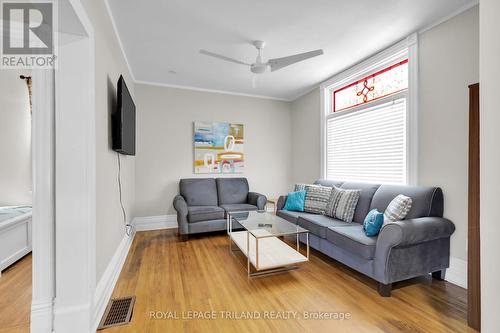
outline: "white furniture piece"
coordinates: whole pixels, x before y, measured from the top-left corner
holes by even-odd
[[[228,213],[227,220],[228,233],[230,242],[230,250],[233,251],[233,242],[247,258],[247,272],[249,277],[262,275],[286,271],[293,269],[298,268],[297,264],[308,261],[309,259],[309,231],[282,218],[270,213],[262,211],[251,211],[249,212],[236,212]],[[304,256],[300,251],[299,234],[306,234],[306,253]],[[294,236],[296,239],[296,248],[289,245],[281,239],[284,236]]]
[[[32,226],[32,208],[29,206],[11,206],[7,207],[0,207],[0,277],[3,270],[17,261],[27,254],[31,252],[32,248],[31,232]]]

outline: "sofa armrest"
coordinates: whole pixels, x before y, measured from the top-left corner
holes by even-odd
[[[444,238],[448,238],[453,234],[455,227],[453,223],[448,219],[436,217],[424,217],[394,222],[386,224],[381,230],[377,239],[374,262],[374,269],[375,279],[383,283],[391,282],[387,269],[389,264],[389,258],[392,247],[407,247]],[[411,260],[410,256],[407,260]],[[434,255],[441,255],[437,253]]]
[[[386,245],[397,246],[404,246],[416,244],[434,240],[442,238],[446,238],[451,236],[455,230],[454,224],[448,219],[436,217],[424,217],[422,218],[418,218],[394,222],[386,224],[381,230],[377,242],[377,246],[381,243],[389,243]]]
[[[264,210],[267,202],[267,197],[264,195],[254,192],[250,192],[249,191],[247,199],[249,205],[250,204],[258,207],[259,210]]]
[[[173,201],[173,205],[177,213],[178,230],[181,235],[188,234],[188,223],[187,219],[188,213],[188,207],[186,202],[182,195],[176,195]]]
[[[287,199],[287,197],[285,194],[284,196],[280,196],[277,203],[277,208],[276,206],[277,211],[282,210],[283,210],[284,207]]]

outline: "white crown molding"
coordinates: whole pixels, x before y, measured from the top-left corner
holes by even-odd
[[[134,218],[132,224],[134,227],[135,231],[147,231],[156,230],[178,228],[177,220],[177,216],[174,214],[171,215],[150,216],[144,217],[138,217]]]
[[[441,24],[455,17],[472,8],[480,4],[479,0],[472,0],[472,2],[461,7],[447,15],[441,18],[427,26],[423,28],[418,31],[418,34],[421,34],[432,29]]]
[[[94,313],[93,324],[93,333],[97,329],[113,291],[128,254],[135,235],[135,232],[130,236],[124,235],[124,236],[103,274],[96,287],[93,304]]]
[[[112,24],[113,29],[123,56],[129,72],[132,79],[135,83],[136,80],[126,53],[121,39],[119,33],[110,5],[108,0],[104,0],[105,6],[109,17]]]
[[[321,82],[317,83],[312,88],[307,89],[293,97],[288,99],[275,97],[271,96],[240,93],[231,91],[210,89],[186,85],[178,85],[141,80],[136,79],[126,53],[113,15],[109,4],[109,0],[104,0],[105,5],[115,34],[123,56],[129,72],[135,84],[140,84],[157,86],[189,90],[223,94],[248,97],[275,100],[288,102],[292,102],[306,95],[320,86]],[[479,4],[479,0],[472,0],[472,2],[461,7],[447,15],[435,21],[422,29],[418,30],[418,34],[421,34],[457,16]],[[332,77],[344,71],[342,70],[331,76]],[[364,59],[373,57],[375,55],[373,54]]]
[[[313,91],[320,88],[320,84],[316,84],[311,88],[306,90],[290,99],[290,102],[294,102],[302,97],[306,96],[307,95]]]
[[[454,257],[450,257],[450,267],[446,271],[445,280],[451,283],[459,286],[463,288],[467,289],[467,261]]]
[[[209,89],[183,85],[178,85],[162,83],[149,81],[139,80],[135,80],[134,83],[137,84],[149,85],[163,87],[180,89],[187,90],[214,93],[230,95],[247,97],[254,98],[274,100],[287,102],[291,102],[291,99],[287,99],[270,96],[249,94],[222,90]]]

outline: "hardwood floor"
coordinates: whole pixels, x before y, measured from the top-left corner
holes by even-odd
[[[32,293],[32,259],[31,254],[29,254],[2,272],[0,279],[0,333],[28,333],[30,330],[30,316]]]
[[[422,278],[395,284],[391,299],[378,296],[375,282],[315,251],[311,251],[311,261],[302,265],[301,269],[278,275],[248,279],[246,272],[246,262],[241,254],[234,256],[229,252],[227,234],[199,236],[182,243],[178,241],[174,230],[138,232],[112,297],[137,295],[132,322],[128,325],[107,329],[105,333],[122,332],[158,333],[171,332],[380,332],[476,332],[466,326],[466,290],[446,282]],[[318,313],[319,311],[334,316],[334,313],[350,315],[350,319],[306,319],[303,313]],[[217,320],[187,318],[209,310],[215,313],[204,313],[205,317],[213,315]],[[226,317],[246,314],[260,319],[239,319]],[[270,315],[281,315],[290,319],[279,318],[269,319]],[[176,315],[179,319],[165,318]]]

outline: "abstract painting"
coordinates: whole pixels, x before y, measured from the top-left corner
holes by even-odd
[[[244,143],[244,125],[225,122],[194,122],[194,174],[221,174],[242,173],[244,168],[244,155],[243,151]]]

